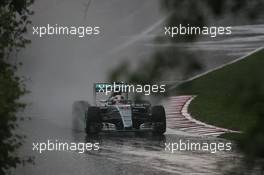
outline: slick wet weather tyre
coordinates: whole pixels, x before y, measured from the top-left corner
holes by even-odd
[[[89,107],[87,112],[86,115],[86,133],[89,134],[96,134],[100,132],[102,128],[102,124],[100,108],[96,107]]]
[[[153,106],[152,109],[152,115],[153,129],[153,133],[156,134],[164,134],[166,131],[166,117],[165,110],[163,106]]]

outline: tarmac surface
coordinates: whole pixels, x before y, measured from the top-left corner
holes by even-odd
[[[21,133],[26,134],[27,136],[26,142],[21,150],[20,154],[26,156],[35,156],[35,165],[27,164],[26,166],[17,168],[14,174],[25,175],[65,175],[76,174],[80,175],[95,174],[114,174],[112,175],[123,174],[188,174],[192,173],[199,174],[223,174],[224,171],[230,171],[230,162],[239,162],[242,156],[236,150],[235,145],[232,144],[232,151],[219,151],[212,153],[209,151],[197,150],[193,151],[189,150],[177,150],[173,151],[166,149],[166,145],[174,143],[184,142],[217,143],[221,142],[225,143],[225,140],[219,139],[215,137],[200,136],[175,129],[168,128],[165,136],[155,136],[149,133],[144,134],[128,133],[103,133],[96,136],[88,136],[83,132],[79,132],[75,131],[71,128],[62,127],[46,120],[45,118],[35,118],[35,119],[24,121],[21,127]],[[48,140],[53,142],[82,143],[99,143],[100,150],[87,151],[83,153],[78,153],[78,151],[44,151],[41,153],[33,149],[33,143],[47,143]]]

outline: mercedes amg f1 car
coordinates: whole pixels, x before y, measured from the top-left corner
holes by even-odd
[[[111,87],[111,84],[103,83],[96,83],[93,88],[94,92],[94,106],[89,106],[85,114],[85,129],[87,134],[94,134],[98,133],[102,131],[150,131],[155,134],[162,134],[166,132],[166,118],[165,111],[163,106],[153,106],[147,101],[142,102],[138,102],[129,100],[129,92],[119,92],[117,96],[113,92],[110,97],[104,97],[106,96],[105,92],[106,88]],[[121,98],[116,97],[118,96],[121,97]]]

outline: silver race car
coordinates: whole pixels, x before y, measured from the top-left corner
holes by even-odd
[[[161,134],[165,133],[166,129],[166,118],[165,111],[163,106],[152,106],[149,102],[145,101],[139,102],[129,100],[129,93],[120,90],[111,93],[108,97],[105,92],[106,92],[107,88],[111,87],[111,84],[105,83],[96,83],[93,88],[94,92],[94,106],[89,106],[85,113],[85,129],[87,134],[94,134],[98,133],[102,131],[150,131],[155,134]]]

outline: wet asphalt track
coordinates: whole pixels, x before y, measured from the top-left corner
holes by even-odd
[[[21,150],[21,154],[35,156],[35,165],[27,165],[24,167],[19,167],[14,174],[29,175],[33,174],[46,175],[68,175],[75,174],[79,175],[96,174],[111,174],[115,175],[122,174],[188,174],[192,173],[201,174],[223,174],[223,171],[229,169],[230,162],[234,162],[240,160],[239,154],[233,152],[218,152],[213,154],[209,152],[187,151],[176,151],[173,154],[165,150],[165,143],[176,142],[180,139],[201,142],[205,141],[214,142],[219,140],[215,138],[201,137],[194,137],[179,131],[169,129],[167,133],[163,136],[153,136],[152,134],[118,133],[107,133],[96,136],[88,136],[83,132],[78,132],[71,129],[61,127],[43,118],[39,118],[28,121],[24,121],[21,128],[21,132],[28,135],[27,141]],[[48,139],[53,140],[57,139],[62,142],[100,142],[100,149],[97,151],[91,151],[84,153],[80,153],[73,151],[48,151],[41,153],[32,150],[32,142],[47,142]]]

